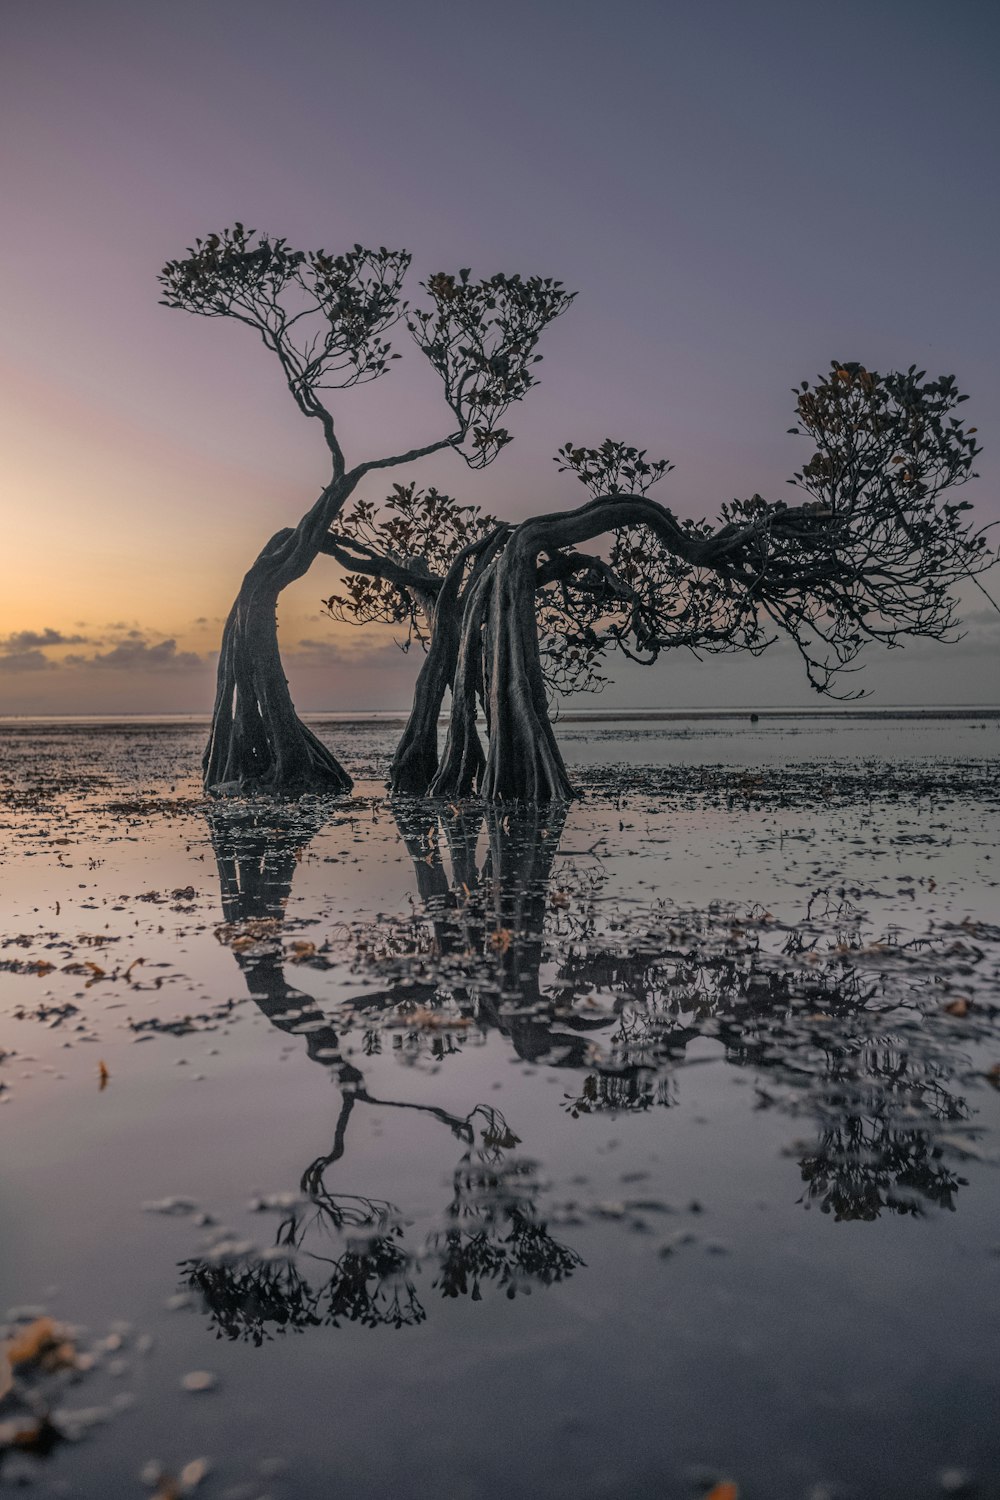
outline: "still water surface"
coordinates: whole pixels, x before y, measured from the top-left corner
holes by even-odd
[[[199,726],[16,727],[0,734],[0,1133],[0,1305],[14,1334],[45,1312],[69,1327],[85,1367],[41,1372],[10,1397],[44,1403],[64,1441],[46,1457],[8,1450],[0,1481],[75,1496],[162,1494],[193,1459],[211,1462],[198,1494],[237,1497],[697,1497],[730,1480],[742,1498],[937,1495],[965,1480],[1000,1495],[996,1365],[1000,1227],[1000,1095],[997,721],[563,726],[562,741],[585,796],[563,813],[387,800],[380,780],[393,739],[385,725],[325,727],[358,782],[351,800],[206,805],[198,787]]]

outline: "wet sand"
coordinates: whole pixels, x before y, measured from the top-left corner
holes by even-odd
[[[41,1493],[142,1495],[208,1459],[198,1493],[280,1497],[408,1495],[697,1496],[728,1480],[746,1497],[939,1494],[959,1470],[994,1495],[1000,1468],[994,1411],[1000,1138],[997,725],[982,713],[960,720],[562,723],[561,734],[583,796],[564,814],[386,800],[380,780],[392,743],[391,723],[324,726],[359,781],[352,799],[285,806],[205,803],[197,781],[200,726],[22,726],[1,732],[0,1111],[8,1345],[51,1316],[63,1339],[19,1363],[0,1411],[4,1485],[29,1477]]]

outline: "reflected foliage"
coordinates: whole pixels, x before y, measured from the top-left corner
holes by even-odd
[[[283,807],[222,805],[206,814],[220,877],[224,922],[217,934],[232,950],[254,1001],[277,1028],[304,1037],[308,1054],[329,1070],[339,1086],[342,1101],[331,1148],[304,1168],[297,1199],[262,1200],[257,1207],[282,1213],[274,1245],[263,1253],[249,1241],[224,1240],[181,1266],[185,1287],[197,1293],[218,1335],[260,1344],[276,1333],[353,1322],[372,1328],[414,1326],[427,1317],[416,1282],[429,1271],[431,1288],[441,1296],[481,1298],[485,1283],[503,1289],[507,1295],[563,1280],[582,1263],[575,1251],[553,1239],[538,1211],[539,1187],[532,1162],[506,1159],[519,1141],[498,1109],[478,1104],[465,1118],[421,1102],[376,1098],[367,1088],[363,1074],[345,1055],[340,1036],[314,1001],[286,979],[285,966],[315,945],[283,941],[284,914],[304,846],[328,820],[329,808],[301,801]],[[332,1191],[326,1176],[345,1153],[349,1120],[358,1105],[423,1112],[443,1123],[464,1149],[453,1175],[453,1196],[441,1215],[442,1227],[411,1248],[397,1209],[386,1201]],[[366,993],[354,1003],[378,1015],[399,1003],[397,985]],[[441,892],[434,871],[421,859],[419,887],[429,901]],[[331,959],[310,950],[310,964],[327,968]],[[472,866],[460,862],[460,870],[472,876]]]
[[[967,1065],[958,1037],[910,1032],[904,1027],[936,994],[919,952],[897,948],[898,973],[885,949],[867,943],[859,915],[846,903],[812,916],[812,937],[779,926],[765,911],[688,913],[664,901],[635,913],[610,912],[602,898],[600,862],[593,851],[556,861],[565,812],[533,808],[439,809],[428,822],[426,803],[395,807],[423,897],[422,911],[370,942],[361,928],[355,934],[363,964],[402,981],[419,973],[424,1007],[429,973],[438,978],[432,1005],[507,1037],[518,1057],[584,1074],[563,1100],[571,1116],[642,1111],[677,1102],[678,1079],[691,1043],[709,1037],[721,1045],[726,1062],[754,1073],[758,1104],[814,1118],[819,1139],[800,1156],[807,1203],[817,1202],[838,1219],[870,1219],[884,1212],[916,1215],[931,1207],[952,1208],[963,1180],[938,1137],[969,1118],[968,1103],[954,1088]],[[469,861],[476,819],[485,827],[485,858],[477,875]]]
[[[437,1068],[496,1033],[519,1059],[566,1072],[562,1108],[573,1118],[637,1113],[676,1105],[692,1043],[710,1040],[725,1063],[751,1074],[757,1108],[776,1108],[810,1122],[813,1134],[793,1147],[804,1186],[800,1201],[842,1222],[955,1208],[963,1179],[948,1132],[969,1130],[970,1105],[957,1087],[970,1075],[960,1031],[908,1026],[917,1015],[926,1021],[943,953],[869,943],[849,902],[808,911],[808,921],[787,929],[762,910],[689,912],[664,900],[623,908],[607,900],[600,848],[562,850],[566,806],[506,806],[397,799],[391,808],[413,867],[417,899],[409,912],[303,941],[285,933],[286,908],[303,849],[330,819],[324,804],[222,806],[207,813],[220,876],[224,922],[217,933],[233,952],[253,999],[274,1026],[298,1037],[336,1083],[341,1099],[332,1142],[302,1173],[298,1197],[257,1205],[282,1216],[270,1250],[227,1240],[182,1267],[220,1336],[260,1342],[277,1332],[349,1322],[400,1329],[424,1321],[428,1293],[479,1300],[488,1286],[507,1294],[563,1281],[583,1262],[547,1231],[536,1164],[518,1155],[519,1138],[499,1110],[478,1104],[465,1116],[435,1104],[374,1095],[365,1079],[365,1059],[388,1050],[408,1066]],[[340,1193],[331,1176],[345,1154],[352,1113],[363,1107],[421,1112],[444,1126],[459,1146],[450,1199],[420,1243],[410,1246],[400,1213],[389,1201]],[[334,1015],[285,976],[291,965],[303,976],[336,967],[364,981]]]
[[[447,1297],[469,1296],[479,1301],[484,1281],[505,1289],[508,1299],[535,1283],[548,1285],[565,1279],[582,1263],[576,1252],[554,1241],[538,1218],[535,1203],[539,1189],[530,1163],[518,1162],[504,1166],[464,1165],[455,1173],[453,1199],[447,1210],[448,1227],[429,1240],[440,1261],[434,1284]]]
[[[388,1236],[376,1236],[344,1251],[340,1256],[325,1263],[319,1284],[305,1275],[291,1257],[261,1255],[251,1249],[234,1258],[196,1259],[183,1262],[180,1268],[187,1286],[197,1294],[217,1333],[231,1340],[244,1339],[258,1346],[275,1334],[327,1325],[339,1327],[345,1322],[356,1322],[368,1327],[389,1326],[397,1329],[422,1322],[426,1316],[412,1281],[407,1278],[408,1257],[396,1240]]]

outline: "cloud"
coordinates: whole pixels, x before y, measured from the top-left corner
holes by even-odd
[[[970,637],[996,639],[1000,626],[1000,613],[996,608],[984,608],[968,611],[959,616],[959,627]]]
[[[291,651],[283,651],[283,657],[288,663],[299,662],[305,665],[320,665],[349,664],[369,662],[375,665],[407,654],[407,650],[401,650],[402,635],[391,627],[374,626],[365,631],[335,632],[324,638],[302,637]],[[422,653],[418,644],[414,641],[409,648],[418,658]]]
[[[178,672],[204,668],[212,658],[191,651],[179,650],[175,637],[160,639],[122,621],[109,637],[69,633],[50,627],[36,630],[24,629],[0,637],[0,671],[7,674],[57,670],[78,672],[95,668],[102,671]],[[84,646],[92,647],[90,652],[71,651],[52,655],[52,648]]]
[[[34,651],[44,647],[83,644],[88,643],[88,638],[81,635],[67,635],[60,631],[48,627],[40,631],[24,630],[15,632],[0,640],[0,653],[11,654],[19,654]]]
[[[28,672],[53,668],[56,664],[50,661],[41,650],[31,649],[20,651],[9,651],[5,644],[3,649],[0,653],[0,672]]]
[[[183,670],[203,667],[204,661],[197,653],[177,650],[176,641],[172,638],[162,640],[152,645],[137,632],[130,631],[128,638],[105,652],[98,652],[89,657],[76,654],[67,656],[64,664],[74,667],[94,667],[107,670],[126,670],[139,669],[143,671]]]

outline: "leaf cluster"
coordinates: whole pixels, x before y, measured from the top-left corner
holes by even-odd
[[[788,430],[793,434],[810,436],[816,446],[810,461],[788,482],[810,493],[818,507],[838,513],[866,503],[886,503],[890,498],[903,507],[911,507],[973,477],[972,464],[981,450],[975,440],[976,427],[967,428],[952,412],[968,398],[959,392],[952,374],[927,382],[925,371],[891,372],[881,375],[853,362],[833,361],[829,373],[794,389],[798,425]]]
[[[561,282],[549,278],[510,276],[500,273],[481,281],[473,281],[468,267],[457,274],[437,273],[422,284],[433,301],[433,310],[409,310],[406,323],[413,337],[442,379],[446,399],[461,428],[463,457],[472,469],[485,467],[512,438],[500,424],[507,409],[537,383],[531,369],[542,359],[535,352],[540,334],[549,323],[568,308],[575,294],[567,292]]]
[[[923,370],[878,374],[857,363],[834,361],[828,373],[795,389],[797,425],[789,432],[808,437],[815,446],[810,460],[788,481],[812,497],[803,508],[783,515],[779,506],[764,517],[761,501],[730,511],[731,518],[756,524],[760,539],[760,603],[798,648],[813,687],[828,693],[835,673],[850,670],[868,639],[894,646],[905,636],[955,639],[955,586],[993,563],[987,532],[966,519],[971,505],[944,497],[976,476],[972,467],[980,451],[975,429],[953,414],[966,399],[951,374],[928,381]]]
[[[845,698],[859,695],[837,689],[840,674],[851,671],[868,640],[896,646],[907,635],[946,640],[954,637],[957,584],[993,563],[986,532],[969,523],[969,504],[951,499],[951,491],[973,477],[977,433],[952,414],[964,399],[951,375],[930,381],[914,368],[881,376],[857,364],[832,363],[830,374],[796,388],[797,429],[813,440],[815,453],[791,481],[807,492],[805,503],[793,507],[755,495],[722,506],[719,521],[681,519],[644,497],[672,466],[631,445],[609,438],[593,449],[566,443],[555,457],[561,471],[574,472],[593,497],[581,515],[619,496],[653,508],[649,522],[609,527],[605,557],[581,554],[560,545],[541,547],[535,617],[545,682],[555,694],[602,687],[602,659],[613,649],[645,664],[678,645],[700,652],[763,651],[779,634],[792,641],[816,690]],[[471,537],[485,535],[495,520],[431,492],[397,486],[384,519],[365,506],[351,516],[357,545],[408,562],[420,562],[437,581]],[[328,601],[339,619],[417,619],[411,598],[358,572],[345,594]]]
[[[554,456],[559,472],[572,472],[593,496],[617,494],[644,494],[675,466],[667,460],[647,461],[645,450],[608,438],[597,448],[579,447],[568,441]]]
[[[410,1257],[392,1236],[376,1235],[348,1247],[338,1258],[328,1261],[326,1279],[317,1286],[301,1274],[294,1256],[247,1254],[237,1257],[209,1257],[180,1263],[187,1287],[198,1293],[218,1335],[232,1340],[244,1339],[258,1346],[280,1333],[325,1325],[339,1327],[347,1321],[371,1328],[382,1325],[398,1328],[423,1322],[426,1315],[406,1274]]]
[[[353,509],[338,520],[338,533],[348,542],[358,542],[402,564],[420,558],[430,572],[443,576],[462,549],[485,534],[496,525],[496,519],[475,505],[464,505],[434,487],[419,488],[414,481],[406,485],[395,483],[379,511],[370,501],[358,501]]]
[[[345,254],[333,255],[322,249],[306,252],[292,248],[284,237],[270,237],[237,223],[194,243],[183,258],[166,263],[159,275],[164,305],[203,316],[233,318],[252,327],[281,362],[291,392],[302,409],[315,414],[317,391],[368,382],[384,374],[393,355],[387,333],[402,315],[401,286],[411,258],[407,251],[366,248],[357,243]]]
[[[509,1299],[531,1284],[550,1285],[570,1277],[583,1261],[576,1251],[554,1239],[537,1215],[535,1200],[539,1191],[532,1164],[520,1161],[498,1168],[461,1166],[454,1176],[454,1197],[448,1211],[453,1224],[438,1235],[431,1236],[429,1243],[439,1258],[439,1269],[433,1285],[445,1297],[469,1296],[480,1301],[484,1282],[504,1288]]]
[[[413,481],[406,485],[396,483],[381,506],[362,499],[338,519],[335,537],[347,553],[356,555],[360,564],[371,564],[373,559],[387,559],[412,573],[416,586],[407,588],[394,579],[368,572],[347,573],[343,581],[343,590],[322,601],[324,610],[335,620],[355,624],[378,623],[407,626],[406,648],[416,639],[426,643],[428,613],[439,586],[461,551],[493,530],[497,521],[476,505],[464,505],[434,487],[420,488]]]

